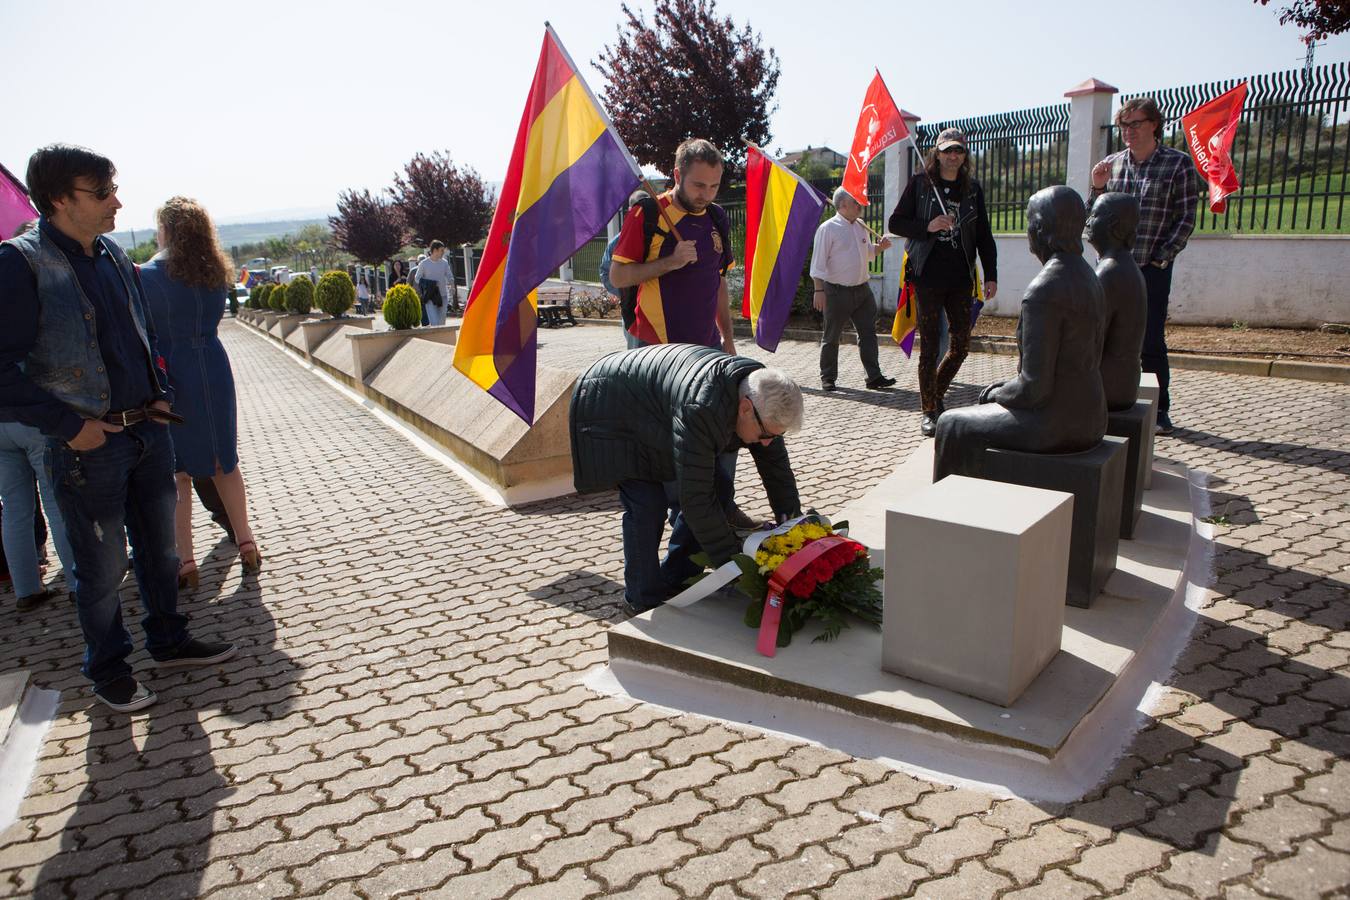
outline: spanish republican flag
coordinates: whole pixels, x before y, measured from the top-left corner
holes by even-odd
[[[534,289],[606,225],[641,180],[641,171],[550,26],[546,28],[543,45],[480,266],[475,277],[457,340],[454,366],[532,426],[535,409],[537,299]]]
[[[825,199],[800,177],[773,161],[757,147],[751,145],[747,152],[745,266],[742,314],[750,319],[757,346],[774,353],[789,316],[802,271],[825,205]]]
[[[31,202],[27,191],[23,184],[5,168],[0,164],[0,240],[7,240],[15,235],[19,227],[27,222],[38,218],[38,214]]]
[[[892,329],[892,338],[901,348],[907,358],[911,358],[917,327],[917,306],[915,284],[904,279],[904,274],[907,270],[907,253],[905,253],[901,263],[902,282]]]

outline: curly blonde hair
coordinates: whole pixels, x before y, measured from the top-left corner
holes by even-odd
[[[178,196],[168,200],[157,212],[157,223],[163,227],[167,244],[167,272],[171,278],[193,287],[212,288],[227,288],[233,284],[233,264],[220,247],[213,224],[206,210],[194,199]]]

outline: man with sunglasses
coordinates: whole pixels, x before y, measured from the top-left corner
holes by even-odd
[[[1165,337],[1165,325],[1175,258],[1183,251],[1194,228],[1200,193],[1200,178],[1187,152],[1162,145],[1164,119],[1153,97],[1137,97],[1122,104],[1114,120],[1126,148],[1101,160],[1092,168],[1088,208],[1105,192],[1125,192],[1140,198],[1140,213],[1133,254],[1145,278],[1148,311],[1141,361],[1142,371],[1156,373],[1160,387],[1157,434],[1171,434],[1174,426],[1170,417],[1170,374]]]
[[[571,400],[570,429],[575,486],[581,494],[618,488],[622,506],[626,611],[634,615],[656,607],[683,589],[687,580],[701,570],[689,558],[702,549],[719,566],[740,550],[740,543],[728,520],[729,494],[715,473],[718,454],[746,446],[755,462],[777,520],[800,514],[799,498],[783,435],[799,429],[804,415],[800,387],[786,374],[747,357],[733,356],[716,349],[686,344],[664,344],[608,354],[579,377]],[[673,525],[665,559],[659,560],[660,542],[667,519]]]
[[[133,646],[122,619],[119,589],[127,568],[126,541],[131,540],[148,650],[159,667],[199,666],[224,661],[236,652],[233,644],[202,642],[191,637],[177,606],[174,457],[166,423],[174,420],[168,378],[158,363],[153,323],[146,312],[137,273],[120,246],[101,236],[113,230],[119,204],[112,161],[85,148],[56,144],[34,152],[27,168],[28,189],[41,216],[38,227],[0,246],[0,419],[32,425],[48,437],[47,459],[73,554],[77,615],[87,645],[83,670],[99,700],[117,712],[132,712],[154,703],[155,695],[137,682],[127,661]]]

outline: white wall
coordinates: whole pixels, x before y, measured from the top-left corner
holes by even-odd
[[[1314,327],[1327,322],[1350,322],[1350,236],[1205,236],[1194,236],[1176,262],[1168,318],[1176,323],[1229,325],[1238,321],[1251,326]],[[994,302],[985,306],[985,314],[1016,316],[1025,287],[1041,266],[1028,250],[1025,235],[998,235],[999,293]],[[1085,257],[1095,265],[1095,254],[1089,247]],[[894,298],[890,298],[886,308],[894,308]]]

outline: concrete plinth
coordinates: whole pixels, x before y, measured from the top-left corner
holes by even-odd
[[[530,426],[453,366],[454,347],[423,338],[431,329],[418,329],[365,378],[365,396],[432,438],[460,462],[473,470],[509,502],[571,492],[571,458],[567,411],[576,374],[542,366],[537,369],[535,422]],[[351,339],[353,345],[366,343],[379,334]]]
[[[1073,503],[1071,494],[954,475],[904,498],[887,513],[887,546],[903,547],[924,565],[896,568],[896,576],[885,579],[882,649],[882,669],[1009,707],[1059,651],[1063,621]]]
[[[352,317],[330,318],[304,322],[287,341],[292,344],[307,357],[311,357],[315,350],[337,329],[346,326],[369,331],[373,325],[373,317]]]
[[[1153,419],[1149,430],[1152,435],[1156,429],[1157,411],[1160,394],[1160,385],[1156,373],[1141,372],[1138,395],[1139,400],[1145,400],[1151,402]],[[1150,442],[1150,453],[1149,466],[1145,474],[1144,485],[1145,490],[1152,488],[1152,460],[1153,446]]]
[[[1072,493],[1074,497],[1072,534],[1069,555],[1066,601],[1069,605],[1087,608],[1100,592],[1114,568],[1117,550],[1126,457],[1125,439],[1108,435],[1099,446],[1091,450],[1068,454],[1035,454],[996,449],[986,450],[981,459],[983,478]]]
[[[1144,484],[1152,465],[1153,429],[1153,402],[1140,400],[1129,410],[1108,413],[1107,434],[1125,438],[1127,442],[1127,451],[1121,507],[1120,538],[1132,539],[1135,526],[1141,512]]]
[[[359,382],[365,382],[394,352],[414,337],[429,342],[454,345],[459,327],[448,325],[422,328],[390,330],[349,335],[353,377]]]
[[[611,628],[607,634],[612,674],[623,692],[658,704],[799,734],[857,755],[913,758],[916,764],[976,781],[993,778],[990,757],[966,758],[967,749],[1026,751],[1003,758],[1015,766],[1034,760],[1070,759],[1080,768],[1068,796],[1078,796],[1098,778],[1113,752],[1137,724],[1135,709],[1151,681],[1165,681],[1170,649],[1184,644],[1187,627],[1182,580],[1192,542],[1193,512],[1187,471],[1181,466],[1162,466],[1157,473],[1157,488],[1148,494],[1135,540],[1121,543],[1115,571],[1092,609],[1065,608],[1061,650],[1009,708],[882,670],[882,633],[856,621],[832,642],[813,642],[821,629],[811,623],[772,659],[755,651],[755,631],[742,623],[745,602],[716,596],[684,608],[659,607]],[[909,546],[889,546],[887,572],[901,578],[930,564]],[[823,707],[855,716],[816,729],[816,716]],[[926,736],[938,739],[931,753],[909,756],[914,740]],[[794,708],[811,719],[804,731],[787,719]],[[855,735],[874,735],[864,747],[850,743]],[[1105,721],[1092,718],[1103,707],[1115,710]]]

